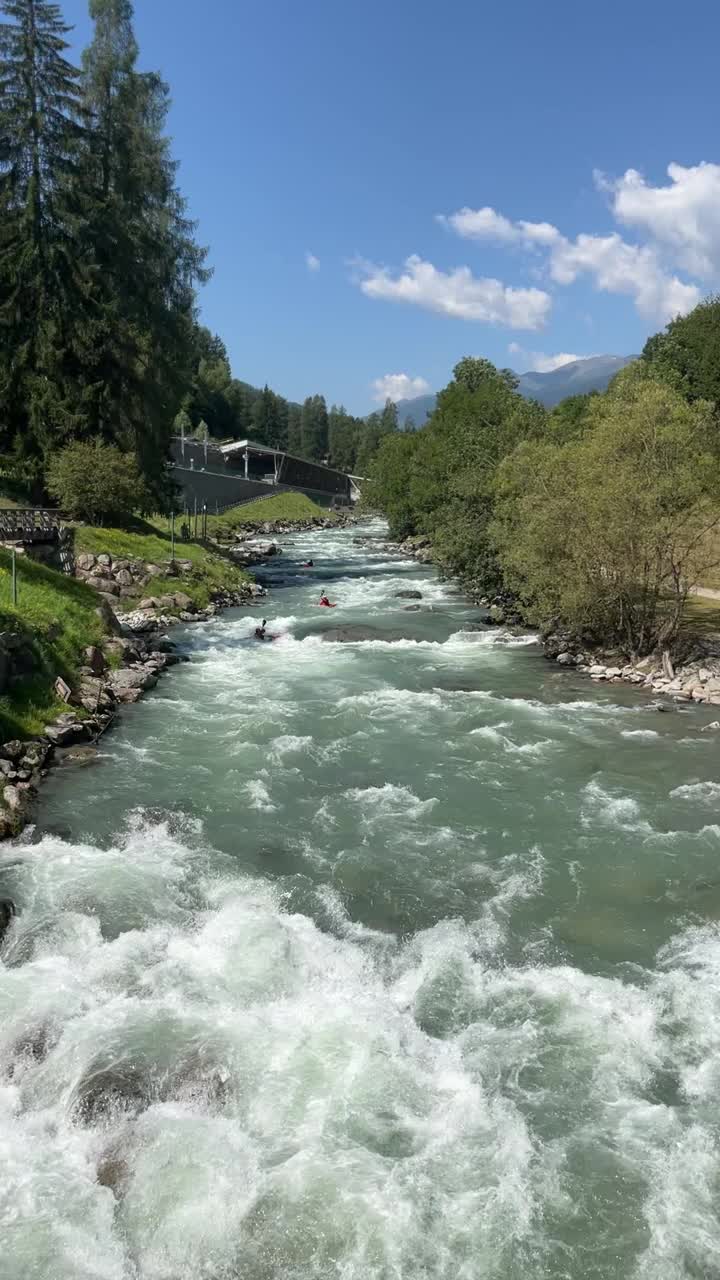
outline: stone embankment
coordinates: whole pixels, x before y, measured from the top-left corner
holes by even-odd
[[[147,689],[154,687],[163,671],[183,660],[173,643],[166,638],[150,644],[141,638],[118,634],[108,637],[102,647],[90,647],[85,650],[76,688],[66,691],[68,710],[46,727],[42,736],[30,741],[9,741],[0,745],[0,775],[4,808],[0,810],[0,839],[17,834],[27,822],[31,804],[51,765],[70,758],[88,758],[92,747],[113,722],[121,704],[136,702]]]
[[[675,666],[669,654],[649,656],[632,663],[620,654],[603,654],[581,648],[565,633],[550,632],[540,636],[545,655],[562,666],[574,668],[597,682],[629,683],[650,692],[667,696],[677,702],[690,702],[720,706],[720,656],[706,652],[698,652],[691,658]]]

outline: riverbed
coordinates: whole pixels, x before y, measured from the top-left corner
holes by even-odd
[[[720,769],[712,709],[657,707],[631,688],[603,686],[546,662],[532,636],[478,626],[478,614],[432,570],[382,551],[383,526],[372,525],[373,546],[358,545],[356,529],[297,535],[267,571],[270,645],[253,641],[258,611],[242,609],[177,634],[190,659],[126,714],[87,767],[57,771],[44,788],[37,826],[0,854],[0,891],[19,907],[0,964],[0,1271],[7,1280],[658,1280],[720,1277],[718,1088],[720,1084]],[[322,630],[357,623],[378,629],[371,641],[326,643]],[[322,587],[339,606],[331,612],[316,607]]]

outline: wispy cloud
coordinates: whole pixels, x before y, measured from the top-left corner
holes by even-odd
[[[364,262],[355,262],[360,274],[360,288],[369,297],[414,305],[449,316],[483,323],[500,325],[515,329],[537,330],[544,325],[553,303],[549,294],[537,288],[516,288],[505,285],[497,279],[474,276],[469,267],[462,266],[448,272],[443,271],[416,255],[410,255],[399,273],[394,273],[387,268]]]
[[[395,402],[423,395],[430,391],[430,384],[422,377],[411,377],[405,373],[398,373],[394,374],[387,374],[373,381],[373,398],[377,403],[384,404],[388,398]]]
[[[319,259],[312,252],[307,251],[305,255],[305,260],[308,270],[313,273],[319,271],[321,264]]]

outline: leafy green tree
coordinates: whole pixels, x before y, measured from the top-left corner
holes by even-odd
[[[588,411],[593,399],[599,393],[594,392],[568,397],[555,406],[549,413],[547,419],[547,434],[558,444],[565,443],[582,435],[585,429],[588,417]]]
[[[614,381],[606,395],[592,398],[584,434],[561,445],[535,440],[524,443],[500,465],[496,484],[498,500],[491,530],[508,583],[528,601],[537,619],[557,618],[600,641],[621,645],[628,655],[643,655],[676,639],[688,594],[720,557],[716,533],[720,520],[720,473],[716,427],[711,404],[702,400],[689,405],[678,392],[654,379],[641,364],[627,367]]]
[[[380,510],[387,516],[391,538],[401,540],[417,532],[415,508],[409,482],[420,443],[420,433],[387,433],[380,442],[370,466],[369,484],[363,491],[363,507]]]
[[[546,413],[541,405],[518,396],[515,377],[506,370],[498,370],[486,360],[467,357],[457,364],[451,383],[439,394],[435,411],[421,430],[390,435],[369,462],[371,481],[369,496],[387,514],[395,533],[430,535],[436,556],[447,569],[487,590],[501,585],[501,573],[489,533],[495,503],[495,477],[499,461],[524,439],[541,437],[546,427]]]
[[[41,488],[43,459],[56,441],[76,426],[76,411],[65,365],[69,319],[81,309],[88,282],[82,263],[77,261],[78,208],[72,182],[83,132],[78,72],[65,58],[67,28],[56,4],[40,0],[3,0],[0,10],[10,20],[0,24],[0,327],[0,445],[11,468],[22,472],[36,492]]]
[[[73,518],[86,520],[94,524],[101,524],[110,519],[124,519],[132,513],[146,508],[148,500],[134,455],[98,440],[76,440],[53,454],[48,469],[48,489],[65,513]]]
[[[320,394],[306,398],[302,407],[301,424],[301,451],[303,456],[311,460],[323,461],[327,454],[328,446],[328,416],[325,399]]]
[[[658,333],[647,340],[641,358],[654,373],[683,394],[688,400],[705,399],[720,407],[720,296],[713,296],[702,302],[687,315],[674,319],[668,324],[664,333]]]

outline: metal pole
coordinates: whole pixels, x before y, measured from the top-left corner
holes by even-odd
[[[175,558],[175,515],[174,510],[171,513],[171,561],[174,562]]]
[[[14,546],[12,549],[12,599],[13,605],[17,605],[17,581],[16,558],[16,550]]]
[[[195,496],[194,501],[194,538],[197,539],[197,534],[198,530],[197,525],[198,509],[197,496]]]
[[[203,504],[203,538],[206,539],[207,537],[207,504]]]

